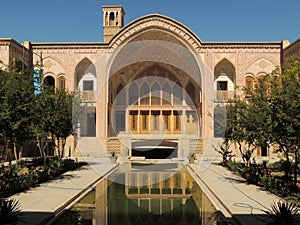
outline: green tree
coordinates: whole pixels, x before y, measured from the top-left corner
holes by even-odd
[[[44,163],[46,163],[46,157],[49,156],[49,142],[49,138],[51,135],[51,133],[54,129],[54,125],[52,121],[53,114],[53,104],[54,100],[53,90],[50,89],[46,87],[44,87],[43,91],[35,95],[35,103],[33,107],[34,109],[34,131],[36,143],[41,157],[44,157]]]
[[[225,138],[234,142],[238,143],[240,152],[243,159],[246,163],[248,167],[250,166],[251,158],[254,151],[258,146],[268,145],[272,131],[271,130],[271,122],[272,124],[271,115],[272,111],[270,105],[270,98],[269,89],[270,85],[268,76],[263,79],[260,82],[252,92],[247,91],[249,97],[244,99],[238,99],[234,100],[227,107],[227,125],[225,134]],[[244,147],[242,143],[245,143]]]
[[[226,112],[227,116],[226,125],[225,136],[224,134],[225,141],[230,141],[238,144],[238,148],[242,157],[243,161],[248,165],[250,164],[251,154],[253,153],[248,150],[244,149],[243,148],[243,142],[245,141],[246,135],[245,125],[247,122],[247,114],[248,106],[246,102],[242,100],[239,99],[233,100],[226,107]]]
[[[300,128],[300,64],[300,59],[292,58],[283,65],[282,70],[278,69],[273,72],[274,76],[271,92],[272,118],[272,142],[278,146],[277,151],[284,153],[286,160],[285,173],[287,178],[292,176],[292,171],[291,167],[290,154],[294,154],[294,178],[293,187],[296,191],[298,165],[299,163]]]
[[[241,99],[236,99],[227,106],[227,123],[225,135],[225,139],[238,143],[241,154],[243,158],[248,164],[252,153],[256,147],[273,145],[276,151],[284,153],[286,160],[284,169],[287,182],[293,175],[293,182],[288,182],[291,186],[290,191],[297,190],[296,187],[298,175],[300,136],[300,70],[300,59],[292,59],[284,64],[282,69],[278,68],[268,75],[261,79],[254,90],[250,93],[249,98]],[[291,153],[294,157],[294,168],[292,171],[292,165],[290,157]],[[242,143],[245,143],[247,149],[242,151]]]
[[[32,71],[18,68],[18,69],[11,68],[10,70],[1,70],[0,79],[0,87],[1,85],[0,94],[0,121],[1,127],[0,132],[1,140],[4,146],[4,150],[7,155],[11,156],[12,152],[17,162],[22,155],[23,147],[33,138],[32,122],[33,114],[32,107],[34,103],[34,91]],[[11,162],[12,157],[8,157]]]
[[[36,91],[36,86],[34,85],[38,76],[34,76],[34,71],[29,71],[25,70],[26,67],[21,65],[19,61],[17,68],[10,68],[7,70],[0,70],[0,146],[4,148],[4,154],[9,161],[13,160],[13,154],[16,161],[21,157],[24,146],[31,142],[35,141],[42,157],[46,158],[50,153],[45,151],[49,149],[49,142],[53,144],[51,147],[56,145],[57,155],[62,159],[63,151],[67,137],[73,134],[73,120],[72,115],[74,95],[64,90],[56,90],[50,86],[44,85],[42,91]],[[77,96],[78,102],[80,102]]]
[[[53,107],[54,114],[52,118],[54,128],[52,132],[55,137],[56,137],[57,141],[57,155],[61,158],[63,157],[64,153],[64,148],[66,143],[67,137],[74,134],[73,125],[72,115],[73,111],[73,103],[74,95],[64,90],[56,90]]]
[[[250,95],[250,98],[246,99],[247,106],[247,110],[245,112],[245,118],[243,125],[245,131],[245,135],[244,139],[247,144],[247,147],[251,153],[260,146],[268,146],[270,142],[270,138],[272,134],[272,121],[271,114],[272,116],[272,111],[270,103],[270,75],[268,75],[263,78],[259,80],[259,82],[254,89]]]
[[[55,147],[55,154],[61,159],[65,153],[63,152],[66,142],[68,136],[73,135],[73,122],[72,118],[73,102],[74,95],[64,90],[54,89],[53,87],[45,85],[42,92],[36,96],[35,113],[36,113],[35,122],[35,128],[36,142],[40,152],[41,156],[45,157],[49,155],[49,152],[45,152],[50,148]]]

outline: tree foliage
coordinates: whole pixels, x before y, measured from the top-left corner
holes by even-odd
[[[288,165],[286,171],[286,177],[290,176],[291,171],[290,154],[294,155],[295,166],[294,173],[294,187],[296,187],[298,165],[300,138],[300,63],[300,59],[292,59],[284,64],[282,68],[277,68],[270,74],[258,80],[257,85],[248,98],[233,100],[227,107],[227,125],[225,135],[225,139],[238,143],[241,154],[244,160],[249,162],[252,152],[259,146],[268,146],[273,145],[275,150],[284,153]],[[242,143],[245,143],[246,150],[242,150]]]
[[[291,169],[290,154],[294,155],[294,177],[293,188],[296,189],[297,179],[297,175],[299,160],[300,132],[300,63],[300,59],[292,58],[284,64],[281,71],[278,69],[273,72],[274,77],[272,85],[271,94],[272,128],[272,142],[278,146],[277,151],[284,153],[287,164],[285,172],[287,178],[291,176]]]
[[[23,148],[29,143],[35,142],[39,150],[41,156],[46,157],[49,153],[49,145],[56,146],[56,152],[60,159],[63,155],[62,151],[66,142],[67,137],[73,133],[72,113],[73,95],[65,90],[54,90],[53,87],[44,86],[42,92],[36,92],[34,83],[36,78],[33,71],[29,71],[24,69],[17,69],[11,68],[7,70],[0,70],[0,145],[5,156],[4,160],[12,161],[13,157],[17,160],[21,157]]]
[[[4,146],[4,150],[10,161],[12,150],[14,154],[17,161],[21,155],[21,151],[25,144],[32,139],[33,135],[33,129],[32,122],[34,111],[33,113],[32,107],[34,103],[34,88],[32,84],[33,80],[31,72],[26,70],[19,71],[19,70],[12,69],[9,71],[0,70],[0,128],[0,132],[1,142]]]

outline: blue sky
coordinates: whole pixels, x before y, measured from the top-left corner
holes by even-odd
[[[125,24],[141,16],[153,13],[157,13],[165,15],[177,20],[187,26],[200,37],[203,41],[279,41],[286,39],[293,41],[300,37],[300,0],[201,0],[53,0],[49,1],[41,0],[3,0],[0,5],[1,9],[0,18],[0,37],[10,37],[20,42],[27,40],[34,42],[57,41],[102,42],[102,5],[122,5],[126,13],[125,18]]]

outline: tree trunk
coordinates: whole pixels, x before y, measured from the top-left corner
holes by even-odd
[[[285,174],[286,178],[288,178],[290,174],[290,162],[289,158],[288,153],[287,151],[284,151],[286,159],[286,161]]]
[[[245,163],[246,163],[243,151],[242,150],[242,145],[240,141],[237,141],[237,142],[239,146],[239,150],[242,158],[244,162]]]
[[[16,162],[18,166],[18,157],[17,148],[16,144],[13,144],[13,151],[14,157],[16,161]]]
[[[8,162],[6,161],[9,160],[9,149],[7,144],[5,144],[4,147],[4,154],[3,152],[4,158],[3,156],[4,162]]]
[[[62,159],[64,155],[64,151],[66,142],[66,138],[62,138],[62,146],[61,159]]]
[[[38,137],[40,138],[35,139],[37,140],[37,146],[39,150],[40,156],[41,157],[45,156],[44,155],[42,149],[42,138]]]
[[[37,138],[37,145],[40,153],[40,157],[43,157],[44,165],[46,168],[46,164],[47,154],[45,152],[46,149],[48,144],[47,145],[47,136],[45,141],[43,141],[43,138],[39,137],[41,138]]]
[[[288,181],[289,190],[289,194],[291,195],[293,190],[293,182],[291,178],[291,163],[289,158],[288,151],[284,151],[286,159],[285,172],[285,177],[286,181]]]
[[[22,157],[24,146],[21,146],[20,149],[18,157],[19,161]]]
[[[298,164],[298,151],[295,151],[294,155],[295,154],[294,172],[294,190],[297,194],[298,191],[297,184],[297,178]]]
[[[9,144],[7,144],[6,147],[7,155],[7,159],[9,163],[10,167],[12,163],[12,156],[11,149]]]
[[[3,147],[3,149],[0,161],[0,167],[2,167],[3,166],[5,161],[4,160],[5,154],[5,150],[4,146],[0,146],[1,147]]]
[[[60,160],[61,158],[60,145],[60,139],[61,138],[57,137],[57,149],[56,147],[57,151],[57,155]]]

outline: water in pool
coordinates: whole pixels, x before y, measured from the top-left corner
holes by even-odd
[[[212,204],[196,183],[185,167],[181,164],[174,163],[168,164],[129,164],[124,164],[105,179],[98,183],[95,188],[73,205],[73,207],[58,218],[53,225],[128,225],[139,225],[143,224],[148,225],[156,224],[167,225],[186,225],[211,225],[215,224],[215,216],[216,210]]]

